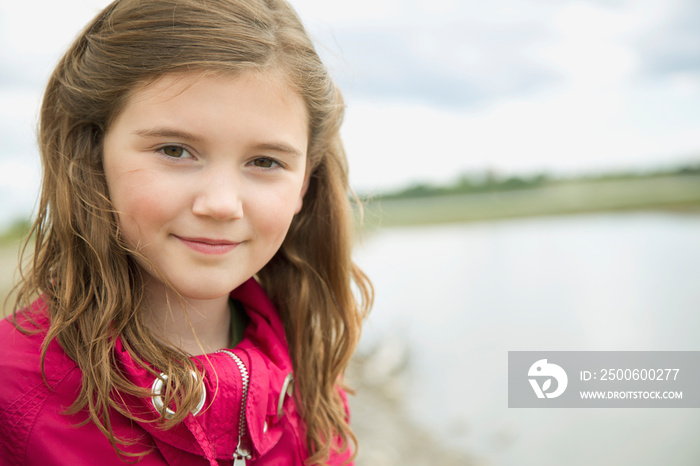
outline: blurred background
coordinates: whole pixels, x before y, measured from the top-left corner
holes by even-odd
[[[377,287],[375,306],[348,377],[359,390],[353,401],[354,423],[361,443],[358,465],[462,464],[495,465],[700,465],[700,411],[692,409],[507,409],[507,352],[517,350],[700,350],[700,240],[700,4],[692,0],[500,0],[493,3],[473,0],[292,0],[346,96],[347,111],[343,134],[350,161],[352,187],[365,201],[365,218],[355,257]],[[101,0],[25,1],[0,0],[0,232],[0,290],[8,292],[17,260],[18,231],[31,214],[38,190],[40,171],[34,131],[42,90],[56,61],[82,26],[109,2]]]

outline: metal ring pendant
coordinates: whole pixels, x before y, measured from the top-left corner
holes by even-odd
[[[158,412],[162,412],[164,406],[162,392],[168,377],[165,373],[161,373],[155,380],[152,386],[152,392],[153,394],[151,398],[153,406]],[[203,407],[206,401],[206,391],[203,385],[202,387],[202,394],[198,403],[192,413],[193,415],[197,415]],[[175,411],[168,407],[165,407],[165,412],[164,416],[169,419],[175,416]],[[196,382],[197,378],[194,371],[190,371],[191,374]]]
[[[293,387],[292,382],[293,384],[293,373],[288,373],[283,383],[278,402],[277,417],[278,421],[282,417],[284,413],[283,408],[283,404],[286,396],[291,396]]]

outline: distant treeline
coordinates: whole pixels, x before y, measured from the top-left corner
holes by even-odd
[[[450,195],[473,194],[532,189],[574,182],[616,181],[635,180],[661,177],[691,175],[700,175],[700,162],[667,169],[642,172],[618,172],[570,177],[554,177],[547,174],[539,174],[528,176],[502,176],[493,171],[487,171],[483,173],[474,173],[464,174],[450,184],[438,185],[427,183],[416,183],[399,190],[367,196],[361,196],[370,200],[389,199],[409,199]]]
[[[30,220],[27,218],[17,218],[12,222],[8,225],[0,230],[0,246],[10,242],[13,242],[25,236],[29,230],[30,226]]]

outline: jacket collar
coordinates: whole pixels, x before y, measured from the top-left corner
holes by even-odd
[[[254,459],[262,456],[276,444],[282,434],[283,427],[279,425],[278,407],[283,403],[297,434],[303,424],[299,420],[295,409],[291,408],[293,401],[283,392],[288,375],[292,372],[292,365],[282,323],[277,311],[260,285],[252,278],[231,293],[232,298],[242,303],[250,319],[242,341],[233,349],[227,350],[238,356],[248,370],[250,377],[245,411],[247,430],[245,439]],[[231,356],[222,352],[192,357],[205,374],[204,381],[206,399],[202,410],[194,417],[191,413],[186,421],[168,430],[162,430],[156,421],[158,414],[151,397],[145,398],[123,394],[126,407],[133,413],[145,420],[138,423],[153,436],[159,449],[165,458],[183,458],[183,453],[209,458],[209,464],[216,464],[216,460],[231,459],[238,444],[239,436],[238,430],[243,388],[241,373]],[[115,348],[117,363],[129,379],[138,386],[151,389],[156,378],[133,360],[120,337]]]

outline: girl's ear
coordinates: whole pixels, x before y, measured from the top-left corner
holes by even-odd
[[[294,213],[297,214],[300,212],[303,206],[303,199],[308,189],[310,181],[311,175],[311,174],[307,172],[305,176],[303,185],[299,195],[298,203],[297,205]]]

